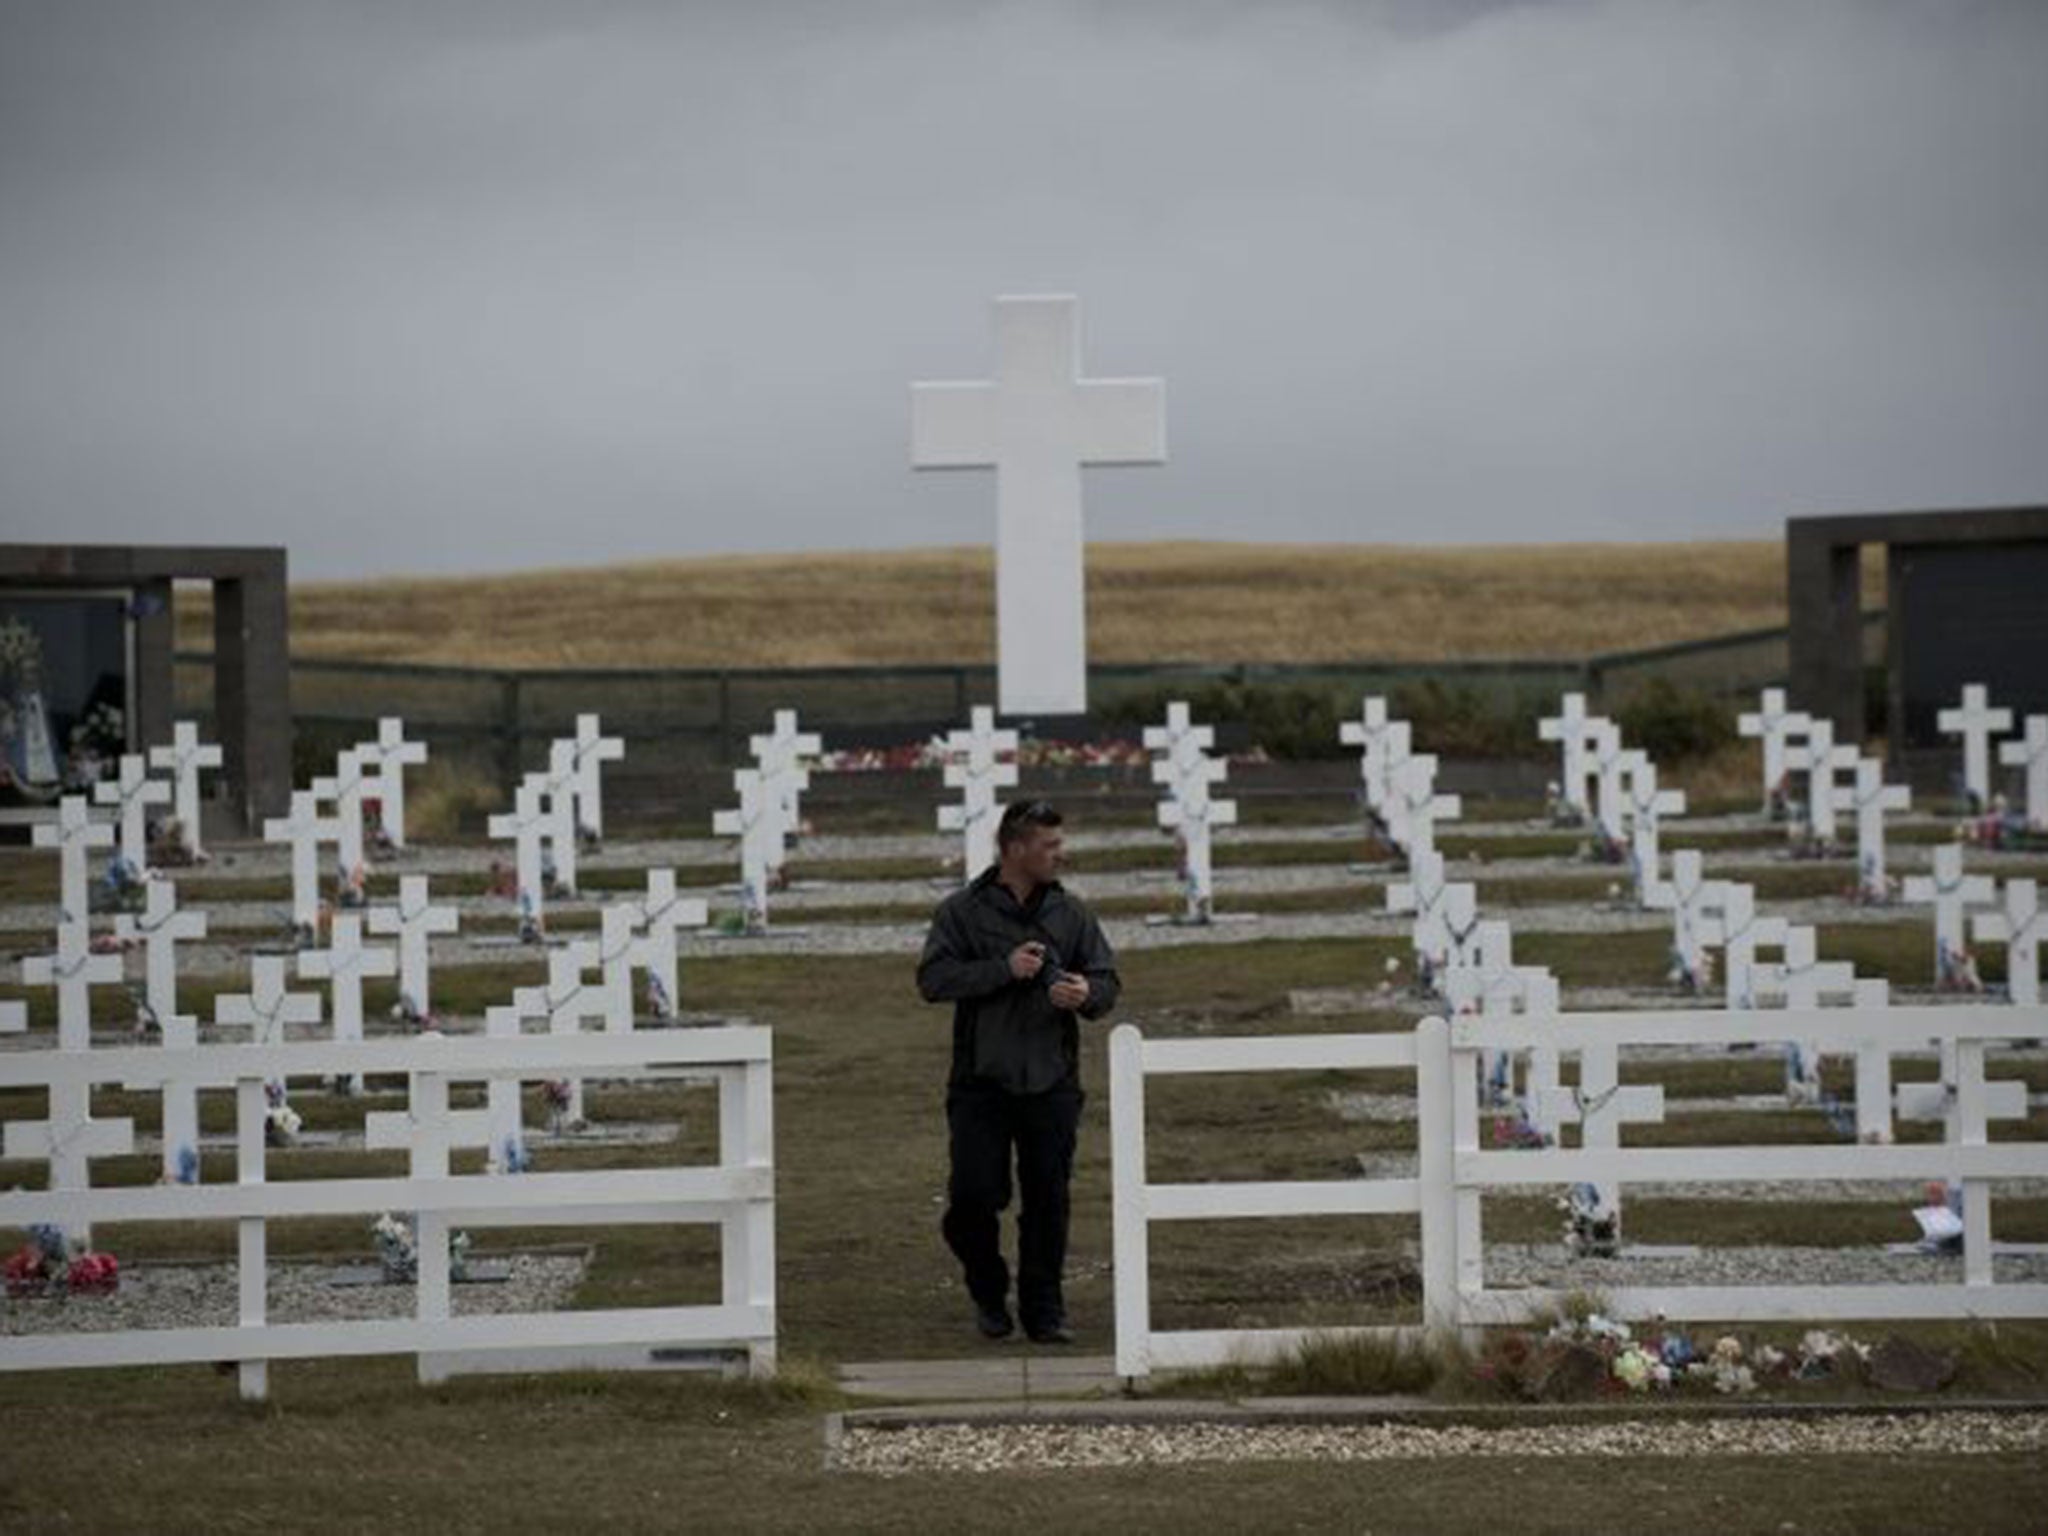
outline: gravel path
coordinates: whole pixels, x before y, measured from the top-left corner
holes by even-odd
[[[887,1476],[937,1472],[1041,1472],[1091,1467],[1170,1466],[1252,1461],[1366,1461],[1488,1457],[1670,1458],[1708,1456],[1906,1455],[1972,1456],[2036,1452],[2048,1447],[2048,1415],[1958,1412],[1802,1419],[1684,1419],[1502,1428],[1400,1424],[1007,1424],[847,1430],[831,1460],[837,1470]]]
[[[1489,1243],[1484,1250],[1487,1286],[1608,1290],[1631,1286],[1862,1286],[1888,1284],[1960,1284],[1963,1266],[1962,1256],[1894,1252],[1878,1247],[1702,1247],[1679,1254],[1650,1252],[1610,1259],[1569,1257],[1561,1243],[1536,1245]],[[2048,1253],[1994,1252],[1993,1273],[1998,1284],[2048,1281]],[[1914,1237],[1912,1219],[1901,1204],[1901,1243]],[[1647,1193],[1648,1186],[1630,1185],[1631,1194]],[[1752,1196],[1756,1186],[1738,1186],[1744,1196]]]
[[[56,1299],[0,1299],[0,1335],[234,1326],[238,1316],[237,1265],[226,1263],[140,1264],[122,1271],[118,1288],[112,1295]],[[281,1262],[268,1265],[268,1318],[274,1322],[386,1319],[413,1315],[416,1306],[414,1285],[334,1285],[329,1282],[338,1267],[332,1263]],[[520,1253],[509,1256],[510,1278],[500,1282],[455,1285],[451,1289],[452,1309],[457,1316],[548,1312],[567,1305],[582,1277],[586,1260],[577,1255]],[[362,1263],[375,1263],[366,1234]]]

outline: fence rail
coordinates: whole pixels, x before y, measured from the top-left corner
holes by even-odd
[[[776,1337],[771,1039],[765,1027],[733,1026],[698,1031],[209,1045],[191,1047],[12,1051],[0,1055],[0,1088],[43,1089],[56,1107],[95,1087],[232,1089],[236,1095],[236,1178],[233,1184],[163,1184],[0,1192],[0,1227],[234,1220],[238,1229],[238,1320],[234,1325],[11,1337],[0,1348],[0,1371],[216,1361],[238,1361],[243,1396],[267,1396],[267,1362],[274,1359],[414,1353],[422,1381],[513,1363],[527,1369],[616,1362],[619,1352],[674,1348],[744,1351],[754,1372],[772,1370]],[[474,1144],[448,1106],[448,1085],[582,1076],[708,1075],[719,1082],[719,1162],[715,1165],[455,1176],[447,1164],[451,1144]],[[716,1224],[722,1229],[722,1294],[718,1304],[459,1317],[451,1313],[448,1236],[455,1227],[607,1226],[650,1223]],[[398,1319],[277,1323],[267,1317],[267,1222],[286,1218],[380,1213],[415,1212],[418,1267],[414,1317]],[[402,1143],[411,1148],[410,1173],[397,1177],[266,1180],[266,1082],[403,1073],[410,1084]],[[98,1122],[126,1137],[126,1122]]]
[[[1526,1321],[1557,1309],[1566,1297],[1552,1288],[1490,1289],[1485,1284],[1481,1195],[1487,1188],[1762,1181],[1953,1180],[1963,1187],[1964,1256],[1961,1283],[1850,1285],[1620,1287],[1604,1292],[1612,1316],[1747,1320],[2039,1318],[2048,1315],[2048,1283],[1995,1283],[1991,1224],[1993,1180],[2048,1177],[2048,1141],[1989,1141],[1990,1088],[1984,1075],[1986,1048],[2048,1036],[2048,1007],[1926,1007],[1916,1008],[1569,1014],[1545,1018],[1427,1019],[1411,1035],[1331,1035],[1147,1041],[1134,1026],[1120,1026],[1109,1038],[1117,1371],[1134,1380],[1156,1370],[1277,1359],[1311,1336],[1385,1335]],[[1577,1054],[1594,1047],[1754,1044],[1781,1041],[1857,1059],[1859,1090],[1881,1094],[1890,1124],[1892,1053],[1938,1047],[1953,1077],[1944,1085],[1955,1106],[1944,1141],[1924,1144],[1669,1147],[1613,1146],[1491,1151],[1479,1145],[1482,1061],[1499,1052]],[[1152,1222],[1410,1213],[1420,1217],[1422,1324],[1360,1328],[1160,1331],[1151,1322],[1148,1231]],[[1145,1166],[1146,1079],[1165,1074],[1329,1071],[1410,1068],[1416,1077],[1418,1171],[1415,1179],[1151,1184]]]

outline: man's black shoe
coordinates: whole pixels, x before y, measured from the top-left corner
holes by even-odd
[[[1073,1343],[1075,1337],[1071,1329],[1063,1322],[1055,1322],[1027,1328],[1027,1336],[1034,1343],[1049,1345],[1064,1345]]]
[[[990,1305],[976,1301],[975,1307],[977,1328],[984,1337],[991,1340],[998,1340],[1009,1337],[1015,1331],[1015,1323],[1006,1305],[1000,1302]]]

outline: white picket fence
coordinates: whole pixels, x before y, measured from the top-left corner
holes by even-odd
[[[1960,1180],[1964,1197],[1965,1252],[1960,1283],[1829,1286],[1610,1287],[1602,1291],[1617,1317],[1730,1321],[2048,1317],[2048,1284],[1994,1284],[1991,1240],[1992,1180],[2048,1177],[2048,1142],[1988,1140],[1986,1046],[2048,1037],[2048,1007],[1970,1007],[1571,1014],[1542,1018],[1427,1019],[1408,1035],[1328,1035],[1147,1040],[1133,1025],[1117,1028],[1109,1041],[1117,1371],[1134,1380],[1157,1370],[1278,1359],[1309,1335],[1396,1334],[1524,1321],[1560,1304],[1563,1294],[1548,1289],[1487,1289],[1480,1196],[1488,1188],[1642,1183]],[[1889,1054],[1935,1049],[1953,1063],[1954,1112],[1946,1139],[1936,1143],[1486,1150],[1481,1145],[1481,1059],[1494,1052],[1580,1051],[1663,1045],[1731,1046],[1790,1040],[1858,1061],[1858,1089],[1890,1103]],[[1422,1321],[1419,1327],[1156,1331],[1151,1324],[1149,1226],[1156,1221],[1409,1213],[1420,1216]],[[1152,1184],[1145,1163],[1145,1081],[1164,1074],[1329,1071],[1412,1069],[1417,1084],[1417,1178]]]
[[[0,1089],[120,1086],[145,1091],[173,1083],[237,1092],[236,1182],[0,1193],[0,1227],[128,1222],[236,1221],[239,1233],[239,1319],[234,1326],[27,1335],[0,1339],[0,1371],[238,1361],[243,1396],[264,1397],[270,1359],[412,1353],[426,1382],[463,1370],[616,1364],[654,1350],[744,1352],[753,1373],[772,1371],[776,1338],[771,1037],[766,1027],[740,1026],[688,1031],[460,1038],[432,1035],[390,1040],[0,1053]],[[719,1088],[719,1159],[715,1165],[453,1176],[448,1151],[487,1142],[486,1112],[449,1110],[450,1084],[599,1077],[656,1078],[715,1077]],[[715,1223],[722,1231],[722,1289],[719,1304],[459,1317],[451,1315],[448,1234],[454,1229],[662,1224]],[[266,1224],[273,1219],[359,1215],[417,1213],[417,1307],[404,1319],[278,1323],[267,1320]],[[401,1131],[379,1143],[411,1147],[410,1173],[396,1177],[266,1181],[265,1081],[406,1073],[411,1088]]]

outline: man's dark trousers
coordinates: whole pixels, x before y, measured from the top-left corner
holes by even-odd
[[[992,1085],[970,1083],[949,1088],[947,1104],[951,1159],[949,1207],[942,1221],[943,1236],[964,1267],[967,1287],[977,1303],[992,1309],[1006,1305],[1011,1275],[1001,1253],[999,1214],[1011,1201],[1013,1149],[1020,1202],[1017,1307],[1027,1333],[1064,1324],[1065,1310],[1061,1284],[1069,1224],[1069,1191],[1083,1092],[1066,1084],[1037,1094],[1012,1094]]]

